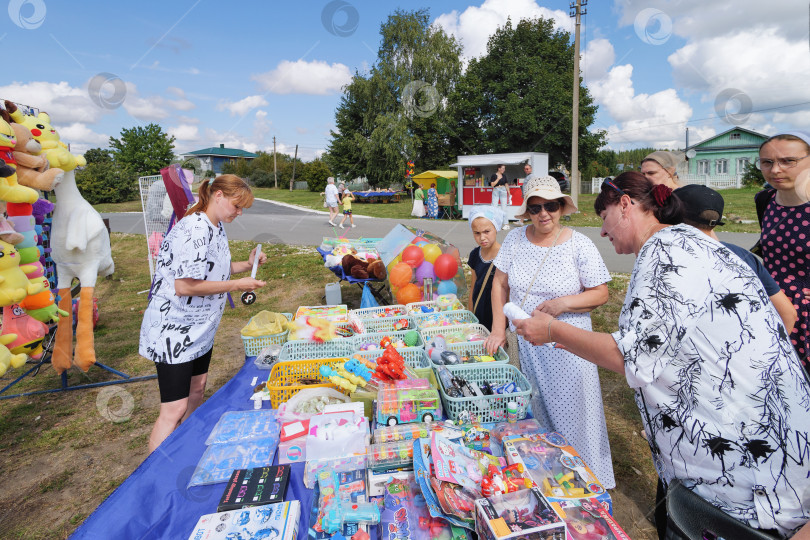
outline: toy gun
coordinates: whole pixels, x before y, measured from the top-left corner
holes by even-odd
[[[255,279],[256,277],[258,266],[259,261],[261,252],[262,244],[258,244],[257,246],[251,273],[251,278]],[[257,297],[255,293],[251,291],[242,293],[241,298],[242,303],[246,305],[252,304],[256,301]]]
[[[357,384],[343,377],[334,369],[330,366],[326,365],[322,365],[319,369],[320,374],[338,387],[343,389],[351,393],[357,390]]]
[[[380,508],[374,503],[354,503],[347,501],[340,501],[338,497],[339,484],[337,474],[333,471],[321,471],[318,476],[320,492],[319,509],[319,517],[321,517],[321,530],[328,534],[333,534],[339,531],[344,523],[364,523],[375,524],[380,522]]]
[[[375,378],[385,381],[399,380],[409,378],[416,378],[416,374],[411,369],[405,362],[402,356],[398,353],[394,347],[389,346],[377,360],[375,372]]]
[[[364,364],[359,362],[356,358],[352,358],[343,364],[342,369],[358,379],[357,385],[368,390],[375,391],[379,389],[378,381],[372,377],[374,372]],[[337,372],[342,375],[340,367]]]

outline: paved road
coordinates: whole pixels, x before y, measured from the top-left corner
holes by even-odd
[[[225,226],[229,239],[269,243],[316,246],[320,245],[324,237],[345,234],[348,238],[371,237],[382,237],[395,225],[399,223],[430,232],[457,246],[463,254],[468,254],[475,246],[467,220],[454,221],[414,219],[403,220],[354,216],[356,228],[343,230],[328,226],[328,212],[304,209],[265,200],[256,200],[251,208],[247,209],[243,216]],[[633,255],[617,255],[609,241],[599,236],[599,228],[579,227],[578,231],[589,237],[596,244],[610,272],[631,272],[634,260]],[[110,219],[111,230],[115,232],[145,234],[142,213],[110,213],[102,216]],[[720,233],[720,239],[748,248],[754,245],[759,235],[748,233]],[[497,234],[501,242],[507,233],[503,231]]]

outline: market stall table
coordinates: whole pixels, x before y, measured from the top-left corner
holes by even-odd
[[[340,282],[345,281],[349,283],[358,285],[361,289],[367,284],[370,290],[377,301],[382,305],[387,305],[392,303],[387,286],[387,281],[370,278],[364,279],[359,279],[350,275],[346,275],[341,265],[329,268],[339,279]],[[317,250],[325,262],[327,256],[331,254],[333,250],[326,250],[319,247]]]
[[[214,425],[225,411],[252,410],[253,378],[266,379],[268,371],[256,368],[252,357],[248,357],[246,363],[236,375],[206,401],[183,423],[90,515],[71,537],[75,539],[107,540],[112,538],[131,539],[139,538],[182,540],[188,538],[200,515],[214,513],[227,483],[221,483],[187,488],[188,483],[206,447],[205,442]],[[313,491],[303,486],[304,463],[291,464],[291,474],[285,500],[300,500],[302,511],[299,521],[298,539],[306,539],[309,523],[309,510],[312,506]],[[276,456],[273,464],[279,464]]]
[[[353,194],[356,198],[356,202],[371,203],[380,203],[399,202],[403,192],[391,191],[354,191]]]

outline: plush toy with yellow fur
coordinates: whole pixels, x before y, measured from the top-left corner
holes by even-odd
[[[38,196],[36,191],[18,184],[16,171],[17,167],[13,152],[17,142],[15,133],[9,122],[11,120],[6,110],[0,109],[0,157],[4,166],[4,177],[0,178],[0,200],[11,202],[24,203],[32,203],[37,200]]]
[[[82,167],[86,165],[86,159],[80,155],[74,155],[70,153],[65,143],[61,141],[60,137],[55,128],[51,125],[49,115],[42,111],[36,116],[24,114],[17,109],[11,116],[13,121],[26,127],[30,130],[33,136],[41,145],[44,153],[50,163],[51,167],[59,168],[66,172],[74,169],[78,166]]]
[[[23,366],[26,362],[28,358],[26,354],[12,354],[6,346],[17,339],[17,334],[5,334],[0,336],[0,376],[6,375],[5,374],[9,368],[17,368]]]
[[[64,175],[64,171],[58,168],[50,168],[50,163],[44,155],[40,155],[42,151],[42,144],[34,138],[29,128],[13,120],[10,124],[15,134],[17,142],[12,155],[17,165],[17,180],[19,184],[35,189],[46,191],[51,191],[60,182]],[[5,106],[12,120],[16,117],[22,120],[22,116],[13,102],[5,101]]]
[[[20,259],[17,250],[9,243],[0,240],[0,307],[18,303],[25,299],[30,294],[36,294],[43,290],[43,282],[33,282],[28,279],[27,274],[35,272],[36,268],[28,265],[20,266]]]

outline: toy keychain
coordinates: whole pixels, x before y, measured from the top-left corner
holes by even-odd
[[[260,257],[261,252],[262,244],[258,244],[257,246],[252,269],[251,274],[251,278],[255,279],[257,274],[258,264]],[[251,305],[256,301],[257,297],[256,293],[251,291],[242,293],[241,300],[244,305]]]

